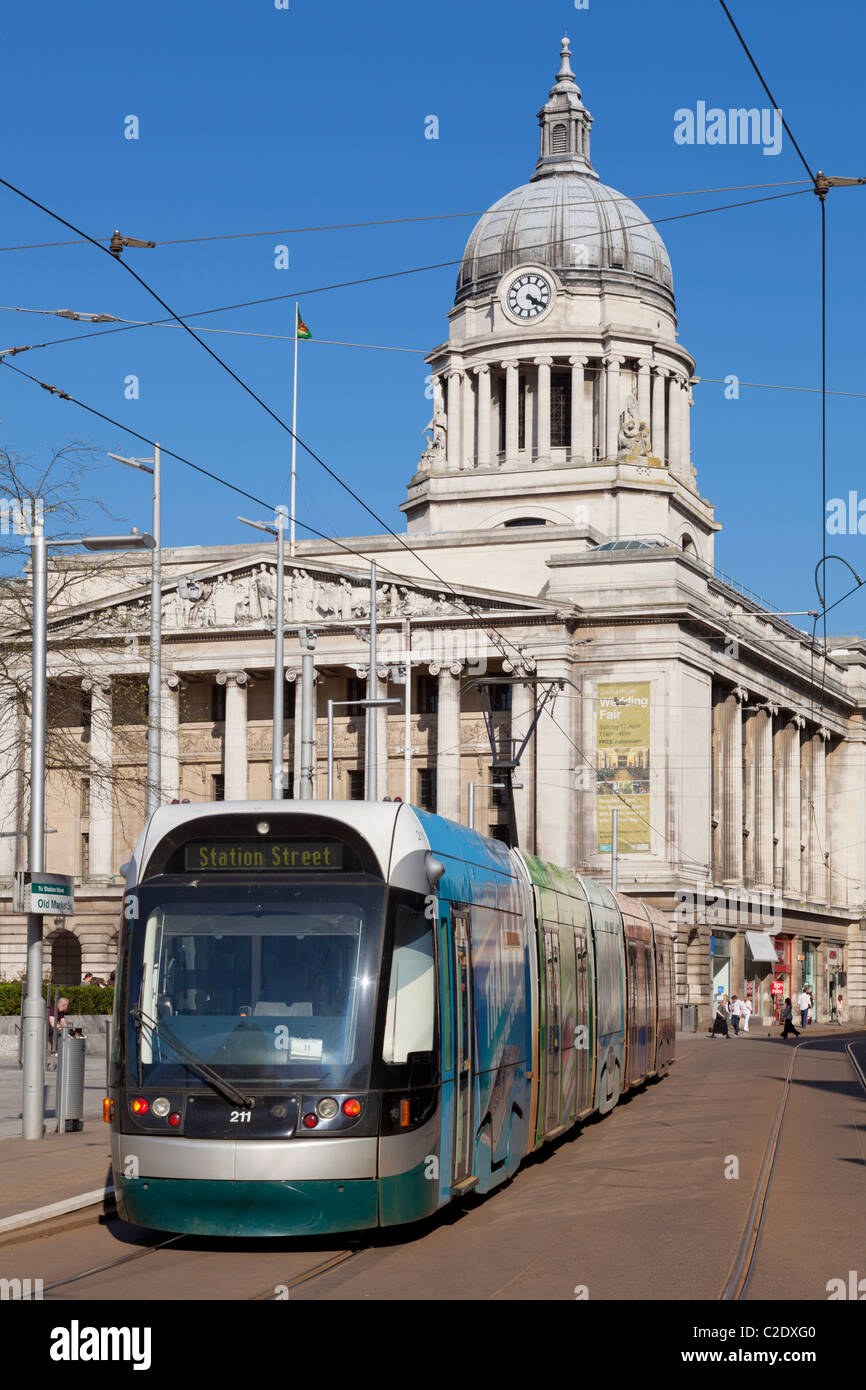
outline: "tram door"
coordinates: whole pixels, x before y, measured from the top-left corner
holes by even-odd
[[[473,1006],[470,920],[468,910],[454,909],[452,913],[454,953],[455,1033],[455,1107],[453,1184],[457,1185],[472,1174],[473,1112]]]
[[[577,1074],[576,1114],[580,1114],[590,1107],[592,1096],[593,1041],[591,1032],[589,967],[586,931],[581,928],[574,928],[576,967],[576,1022],[575,1039]]]
[[[628,1051],[626,1084],[629,1084],[641,1074],[638,1046],[640,1028],[639,1009],[638,956],[636,943],[630,939],[627,944],[628,978]]]
[[[545,1093],[545,1134],[560,1125],[561,1087],[561,1008],[559,943],[558,930],[544,928],[544,945],[546,996],[546,1044],[545,1067],[546,1074]]]

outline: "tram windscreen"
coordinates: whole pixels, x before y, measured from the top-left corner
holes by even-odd
[[[368,1085],[375,992],[381,947],[384,892],[383,885],[227,883],[222,890],[188,886],[140,891],[139,919],[132,934],[128,999],[130,1017],[128,1054],[130,1073],[143,1083],[206,1085],[202,1078],[184,1065],[167,1035],[171,1035],[226,1079],[320,1082],[336,1089]]]

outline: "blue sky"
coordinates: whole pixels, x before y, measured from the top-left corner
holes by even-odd
[[[571,35],[575,71],[594,121],[591,154],[602,180],[630,195],[657,221],[672,261],[681,335],[702,377],[814,387],[818,379],[819,202],[812,193],[736,210],[665,223],[667,216],[789,189],[671,198],[648,195],[804,178],[804,170],[786,138],[777,157],[756,146],[679,145],[673,140],[676,109],[768,104],[720,6],[590,0],[586,10],[567,0],[530,6],[511,0],[369,5],[259,0],[73,6],[44,0],[5,16],[3,176],[91,233],[170,239],[446,213],[477,213],[531,175],[537,155],[536,115],[553,81],[562,31]],[[298,433],[395,528],[429,415],[423,354],[446,335],[456,267],[316,294],[316,287],[459,258],[475,216],[381,227],[275,235],[123,253],[179,313],[279,295],[287,299],[197,320],[203,326],[290,335],[293,296],[317,338],[418,349],[415,354],[304,344]],[[286,500],[291,440],[178,328],[149,328],[77,341],[89,329],[61,320],[0,311],[0,346],[69,337],[70,343],[16,356],[13,363],[274,503]],[[691,442],[701,490],[718,508],[717,565],[786,610],[815,606],[812,573],[822,542],[817,395],[742,387],[738,400],[726,400],[721,384],[695,386]],[[859,85],[865,21],[850,5],[738,1],[732,8],[811,166],[836,174],[865,174]],[[106,312],[139,320],[159,316],[157,305],[110,258],[87,246],[0,252],[0,301],[4,305]],[[866,187],[829,194],[829,385],[840,391],[864,390],[862,239]],[[134,440],[0,368],[0,440],[33,456],[77,436],[119,453],[147,453]],[[165,462],[166,544],[234,542],[252,538],[234,517],[262,511],[169,461]],[[291,419],[291,343],[208,334],[206,339],[276,411]],[[299,450],[299,516],[335,536],[377,532],[376,524]],[[863,401],[831,398],[829,496],[866,495],[861,459]],[[57,241],[68,235],[44,214],[0,188],[0,245]],[[148,523],[145,479],[109,462],[98,476],[98,493],[124,525]],[[866,630],[866,599],[858,595],[836,613],[836,631]],[[831,537],[829,547],[866,572],[866,542],[858,535]],[[848,588],[849,575],[831,565],[831,598]],[[290,269],[275,269],[275,246],[289,245]],[[123,138],[128,115],[140,119],[139,140]],[[139,399],[124,399],[125,378],[139,377]],[[428,115],[439,117],[439,139],[424,138]]]

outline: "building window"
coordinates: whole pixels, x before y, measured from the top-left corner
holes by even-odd
[[[567,146],[567,127],[563,124],[558,124],[553,127],[552,153],[561,153],[566,152]]]
[[[213,774],[211,778],[211,801],[221,801],[225,800],[225,779],[224,774]]]
[[[569,448],[571,439],[571,373],[563,371],[553,371],[551,383],[551,447]]]
[[[88,819],[90,814],[90,777],[84,777],[81,782],[81,800],[80,819]]]
[[[417,682],[417,713],[424,715],[431,715],[438,713],[438,678],[430,675],[419,675]]]
[[[436,812],[436,769],[419,769],[419,795],[418,804],[421,808],[431,812]]]
[[[512,707],[512,688],[511,684],[488,686],[491,712],[509,712]]]
[[[211,687],[211,719],[213,723],[225,722],[226,700],[226,687],[215,682]]]
[[[89,874],[89,833],[86,832],[81,834],[80,841],[80,873],[82,878],[87,878]]]
[[[296,686],[294,682],[286,682],[284,689],[284,718],[288,720],[294,719],[296,714]]]
[[[347,701],[360,702],[366,698],[366,682],[363,678],[355,676],[347,679]],[[363,707],[358,703],[354,703],[345,710],[350,717],[358,716],[364,713]]]
[[[348,771],[349,793],[349,799],[354,800],[365,800],[365,773],[363,769],[351,769]]]
[[[491,806],[501,808],[506,806],[506,789],[502,778],[502,774],[491,768],[489,778],[491,786]]]
[[[497,388],[499,437],[498,448],[500,454],[504,456],[506,444],[506,380],[503,376],[497,380]]]
[[[508,824],[498,824],[489,826],[489,834],[490,838],[497,840],[509,846],[511,845],[511,832]]]

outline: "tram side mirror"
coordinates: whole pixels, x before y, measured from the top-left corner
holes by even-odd
[[[409,1068],[409,1087],[435,1084],[436,1079],[436,1054],[432,1049],[423,1051],[412,1051],[407,1054],[407,1061]]]

